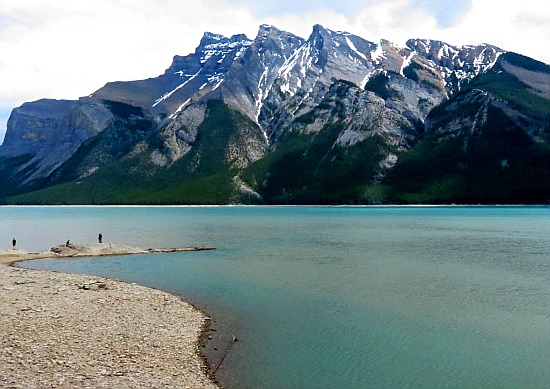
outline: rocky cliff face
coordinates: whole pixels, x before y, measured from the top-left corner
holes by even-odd
[[[21,107],[15,108],[10,116],[8,125],[9,130],[6,134],[5,140],[0,152],[0,156],[14,156],[26,154],[34,154],[47,142],[56,138],[56,131],[61,125],[67,114],[77,106],[76,101],[52,100],[43,99],[32,103],[25,103]]]
[[[0,148],[1,179],[20,185],[35,182],[37,187],[87,178],[106,181],[105,169],[110,168],[109,178],[135,174],[128,182],[137,183],[144,179],[153,194],[157,187],[178,187],[179,196],[167,189],[163,192],[168,203],[173,198],[202,202],[186,195],[211,190],[203,186],[209,180],[222,180],[228,194],[221,202],[244,201],[289,202],[360,202],[409,201],[386,189],[399,186],[394,179],[408,166],[407,157],[460,138],[464,145],[486,132],[487,124],[509,119],[534,142],[548,143],[550,83],[547,66],[512,54],[490,45],[456,47],[436,40],[410,39],[403,48],[384,40],[375,43],[345,32],[335,31],[316,25],[307,40],[268,25],[262,25],[253,41],[242,34],[228,37],[206,32],[195,52],[185,56],[176,56],[164,74],[147,80],[109,83],[88,97],[75,101],[42,100],[14,109],[5,142]],[[141,197],[155,203],[155,195]],[[249,198],[240,199],[238,193],[246,193]],[[318,192],[330,192],[324,199]]]
[[[9,159],[22,158],[25,162],[12,167],[9,174],[17,182],[17,186],[24,186],[48,175],[58,166],[72,156],[84,141],[94,136],[104,129],[112,117],[111,112],[101,104],[94,101],[77,101],[49,100],[45,99],[30,103],[26,103],[12,111],[8,123],[8,130],[3,144],[0,148],[0,166],[12,165]]]

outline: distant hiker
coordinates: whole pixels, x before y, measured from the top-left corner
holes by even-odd
[[[99,233],[98,240],[98,241],[101,245],[102,241],[102,235],[103,234]]]
[[[14,238],[13,237],[12,242],[13,250],[17,249],[16,248],[16,239]]]

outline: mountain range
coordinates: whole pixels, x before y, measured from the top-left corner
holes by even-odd
[[[264,24],[253,41],[242,34],[227,37],[206,32],[193,54],[177,56],[162,75],[144,80],[108,83],[92,94],[73,101],[44,99],[24,104],[12,110],[4,142],[0,148],[0,200],[10,204],[427,204],[545,204],[550,202],[550,66],[527,57],[487,44],[457,47],[437,40],[411,39],[403,47],[384,40],[375,43],[349,33],[329,30],[317,24],[307,40]]]

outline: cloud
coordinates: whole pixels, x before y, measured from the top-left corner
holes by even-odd
[[[91,93],[104,85],[107,81],[140,79],[159,75],[169,66],[174,55],[184,55],[194,51],[204,31],[212,31],[228,35],[243,32],[255,36],[259,22],[247,7],[228,5],[225,0],[158,0],[154,1],[136,0],[119,1],[105,0],[82,1],[78,0],[50,0],[46,2],[27,0],[0,0],[0,49],[2,66],[0,66],[0,100],[3,107],[15,107],[25,102],[41,98],[74,99]],[[0,140],[3,139],[4,125],[0,129]],[[6,118],[0,118],[0,125],[5,122]]]
[[[403,45],[407,39],[421,36],[425,33],[437,29],[437,21],[434,15],[421,8],[417,8],[411,7],[411,2],[407,0],[393,0],[379,3],[368,8],[363,9],[356,17],[353,21],[351,26],[352,32],[365,38],[376,41],[380,39],[387,39],[395,43]],[[422,23],[418,23],[421,19]]]
[[[15,22],[0,32],[0,51],[5,58],[9,58],[8,64],[1,69],[1,77],[9,80],[14,86],[14,98],[19,99],[29,94],[38,95],[48,91],[54,91],[53,97],[77,97],[82,94],[90,93],[110,80],[125,80],[146,77],[161,73],[169,64],[173,55],[187,53],[193,50],[205,29],[214,29],[222,33],[233,33],[251,17],[246,10],[239,9],[229,10],[232,16],[230,24],[220,1],[187,1],[184,7],[176,0],[155,2],[137,1],[115,2],[108,0],[96,0],[88,2],[69,0],[51,0],[47,2],[40,2],[36,8],[10,6],[8,10]],[[15,3],[10,0],[2,0],[0,8],[6,4]],[[208,15],[207,20],[202,20],[195,15]]]
[[[428,38],[442,40],[455,45],[489,43],[550,63],[550,6],[538,0],[526,0],[498,5],[486,0],[457,0],[453,2],[434,0],[352,0],[344,1],[322,0],[280,1],[224,0],[51,0],[0,0],[0,141],[3,137],[8,110],[25,102],[46,97],[72,99],[91,93],[110,81],[141,79],[161,74],[169,66],[174,55],[185,55],[194,51],[203,33],[207,31],[229,35],[244,33],[252,39],[261,23],[268,23],[305,38],[310,35],[313,24],[321,24],[334,30],[345,30],[372,41],[384,38],[403,44],[407,38]]]
[[[438,27],[447,28],[455,25],[470,8],[472,4],[472,0],[456,0],[452,1],[430,0],[414,0],[409,4],[408,8],[419,9],[430,13],[436,17]]]
[[[442,37],[455,40],[461,43],[491,43],[503,49],[520,53],[545,62],[550,63],[550,14],[550,6],[541,4],[539,0],[523,0],[519,2],[510,2],[503,6],[496,7],[490,2],[483,0],[473,0],[471,9],[459,25],[440,31]]]

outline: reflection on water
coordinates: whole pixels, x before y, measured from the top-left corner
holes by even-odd
[[[227,388],[325,388],[452,387],[545,387],[550,381],[550,241],[550,208],[539,207],[359,208],[336,207],[207,207],[158,208],[78,207],[13,208],[0,208],[0,236],[14,237],[39,251],[70,238],[73,243],[92,242],[101,230],[104,240],[150,248],[208,244],[219,249],[212,252],[182,253],[27,262],[22,266],[106,275],[159,288],[185,296],[214,316],[223,335],[235,334],[241,341],[234,346],[218,375]]]

